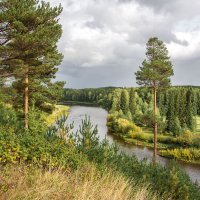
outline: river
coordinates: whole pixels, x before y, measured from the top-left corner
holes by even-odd
[[[134,154],[136,155],[139,160],[146,158],[149,162],[150,160],[151,162],[153,153],[152,149],[145,147],[136,146],[127,144],[113,136],[107,133],[108,132],[106,124],[107,112],[107,111],[103,109],[98,107],[78,106],[71,106],[70,111],[68,118],[68,123],[74,122],[74,130],[77,130],[81,124],[82,119],[84,119],[85,115],[90,116],[91,123],[94,125],[98,125],[98,133],[100,140],[107,138],[110,143],[116,143],[121,151],[123,151],[129,155]],[[181,168],[185,170],[190,177],[192,181],[196,181],[200,186],[200,166],[181,162],[178,162],[178,164]],[[159,156],[158,157],[158,161],[161,165],[165,165],[166,166],[170,163],[170,159]]]

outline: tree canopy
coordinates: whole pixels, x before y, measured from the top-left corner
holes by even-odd
[[[43,1],[33,0],[3,0],[0,4],[0,71],[0,75],[3,77],[14,77],[13,87],[15,87],[18,92],[17,97],[21,99],[24,98],[24,102],[20,105],[24,105],[25,125],[27,127],[28,108],[29,100],[29,94],[31,97],[31,93],[42,93],[43,88],[50,86],[50,80],[55,77],[57,70],[56,66],[60,64],[62,60],[62,54],[59,53],[57,49],[57,43],[62,33],[62,28],[58,21],[58,17],[62,11],[62,6],[55,7],[51,7],[50,4]],[[17,100],[14,102],[22,102],[21,100]]]

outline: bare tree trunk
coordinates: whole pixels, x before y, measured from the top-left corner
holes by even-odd
[[[157,159],[157,123],[155,120],[154,129],[154,149],[153,160],[153,164],[156,165]],[[154,114],[156,118],[157,112],[157,94],[156,87],[154,87]]]
[[[24,93],[25,91],[24,98],[24,125],[25,129],[28,129],[28,85],[29,81],[28,76],[28,69],[25,75],[25,89]]]

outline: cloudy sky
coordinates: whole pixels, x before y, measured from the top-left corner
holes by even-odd
[[[174,68],[174,75],[172,78],[172,85],[200,85],[200,0],[49,0],[52,6],[58,5],[60,2],[63,7],[63,12],[60,18],[60,22],[63,26],[63,35],[59,43],[59,50],[64,54],[64,59],[57,74],[57,80],[66,81],[66,86],[73,88],[95,87],[108,86],[136,86],[136,82],[134,74],[145,57],[145,44],[150,37],[156,36],[165,42],[169,51]]]

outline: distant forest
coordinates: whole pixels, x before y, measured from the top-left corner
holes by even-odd
[[[65,89],[64,94],[63,101],[89,102],[92,103],[97,104],[107,110],[111,113],[119,114],[123,118],[133,121],[136,125],[143,126],[151,126],[151,121],[150,119],[153,114],[153,98],[151,89],[145,87],[129,88],[124,88],[107,87],[103,88],[73,89]],[[183,129],[188,129],[195,132],[196,126],[196,120],[195,116],[200,115],[200,87],[194,86],[173,86],[166,90],[160,90],[158,93],[157,103],[159,111],[160,132],[171,132],[175,137],[182,133]]]

